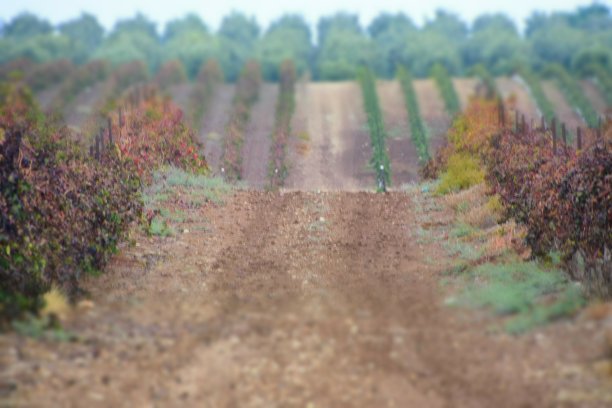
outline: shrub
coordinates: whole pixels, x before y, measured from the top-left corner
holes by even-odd
[[[187,80],[187,76],[186,71],[181,61],[177,60],[170,60],[163,64],[157,73],[153,81],[161,90],[165,89],[173,85],[176,85],[184,82]]]
[[[30,71],[33,67],[35,65],[34,62],[29,59],[25,58],[21,58],[6,62],[0,65],[0,81],[7,81],[11,79],[11,76],[17,73],[22,76]]]
[[[73,293],[81,273],[100,269],[123,236],[128,224],[139,217],[141,207],[137,199],[140,180],[111,150],[100,163],[88,159],[73,145],[66,142],[69,137],[65,130],[43,120],[33,105],[29,104],[27,91],[4,85],[0,101],[0,128],[2,135],[0,147],[0,322],[20,316],[25,311],[37,311],[42,305],[41,296],[54,283],[62,286]]]
[[[534,256],[546,256],[552,250],[560,250],[564,260],[574,276],[584,280],[591,291],[603,296],[612,296],[612,271],[609,258],[612,245],[612,213],[608,200],[612,193],[612,149],[607,142],[601,141],[578,153],[569,147],[554,155],[549,136],[545,137],[537,131],[517,133],[507,131],[495,137],[492,142],[494,147],[487,161],[488,166],[487,179],[494,192],[500,196],[508,215],[527,226],[526,240]],[[571,262],[577,256],[583,260],[584,267]]]
[[[269,170],[270,185],[274,188],[278,188],[282,185],[287,174],[287,167],[285,162],[287,145],[291,130],[291,121],[295,106],[295,93],[296,71],[294,63],[289,60],[285,60],[281,65],[279,71],[279,84],[280,90],[276,108],[276,117],[274,129],[272,135],[272,149]]]
[[[136,89],[130,94],[126,95],[122,101],[121,118],[118,113],[114,113],[110,116],[112,120],[112,134],[118,150],[119,157],[133,164],[138,175],[146,181],[150,179],[153,170],[164,165],[170,165],[197,173],[204,173],[208,170],[205,158],[198,153],[193,131],[183,123],[183,115],[181,110],[168,99],[162,97],[153,89],[140,90]]]
[[[101,104],[93,111],[106,114],[117,107],[117,102],[120,98],[122,94],[132,86],[145,82],[149,76],[147,67],[143,61],[134,61],[123,64],[118,67],[111,73],[110,77],[105,86],[102,97],[100,99]]]
[[[459,99],[449,74],[445,67],[440,64],[435,64],[431,70],[431,77],[433,78],[437,85],[441,95],[444,101],[447,112],[452,117],[456,116],[461,110]]]
[[[52,104],[54,108],[59,111],[63,110],[67,105],[71,103],[78,94],[83,90],[93,85],[97,82],[104,80],[107,76],[110,68],[106,62],[97,60],[98,61],[92,61],[78,68],[67,78],[63,81],[59,91]]]
[[[378,190],[384,190],[383,183],[388,186],[391,180],[391,174],[390,161],[387,153],[385,141],[387,137],[376,91],[375,80],[374,76],[369,69],[364,68],[359,71],[359,80],[361,85],[365,110],[367,117],[367,122],[371,138],[371,143],[373,152],[370,162],[377,175]]]
[[[108,137],[96,150],[96,160],[89,157],[70,141],[71,135],[66,127],[59,127],[46,119],[37,110],[28,91],[16,85],[1,85],[0,94],[0,325],[28,311],[35,312],[42,306],[41,297],[53,284],[74,295],[77,291],[79,278],[85,273],[101,270],[124,236],[130,223],[142,217],[141,180],[149,181],[156,166],[169,164],[191,171],[206,172],[206,161],[196,153],[191,133],[181,122],[180,110],[152,92],[143,93],[147,98],[126,97],[121,103],[133,103],[122,111],[122,120],[112,127],[113,144],[108,143]]]
[[[75,69],[74,65],[68,60],[62,59],[36,65],[26,73],[24,78],[29,87],[36,92],[42,91],[52,85],[60,83],[71,75],[71,74]]]
[[[412,141],[418,153],[420,163],[423,164],[427,162],[430,158],[428,143],[428,138],[426,128],[422,120],[416,95],[413,85],[411,74],[403,67],[399,67],[397,75],[404,94],[404,98],[409,120]]]
[[[436,191],[440,194],[444,194],[469,188],[484,181],[484,173],[477,158],[465,152],[456,152],[449,157],[446,170],[441,176],[441,180]]]

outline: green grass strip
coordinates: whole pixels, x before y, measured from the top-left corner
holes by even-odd
[[[373,153],[370,163],[377,173],[377,178],[379,182],[384,179],[387,186],[390,185],[391,177],[390,161],[386,149],[386,134],[379,102],[376,90],[376,85],[375,78],[372,72],[366,68],[359,69],[358,77],[362,91],[365,111],[367,116],[367,122],[371,138]]]
[[[417,150],[420,164],[426,163],[430,158],[427,131],[425,126],[422,120],[416,94],[413,84],[413,80],[408,70],[404,67],[399,67],[398,69],[397,76],[401,86],[404,95],[405,103],[408,114],[412,142]]]
[[[570,105],[575,109],[579,111],[589,127],[593,128],[598,126],[598,115],[591,103],[586,97],[577,80],[570,75],[560,64],[553,64],[546,67],[546,72],[550,75],[555,78],[558,85]]]
[[[448,72],[444,66],[440,64],[435,64],[431,70],[431,77],[435,80],[445,104],[446,109],[449,115],[452,117],[456,116],[461,110],[460,102],[450,76]]]
[[[524,66],[519,68],[518,73],[526,83],[539,109],[548,123],[555,117],[555,112],[552,104],[545,94],[541,86],[539,78],[530,70]]]

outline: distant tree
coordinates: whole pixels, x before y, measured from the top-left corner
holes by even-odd
[[[461,44],[467,38],[468,32],[468,26],[456,15],[442,10],[438,10],[434,19],[427,22],[423,29],[426,32],[437,34],[456,44]]]
[[[502,14],[491,14],[478,17],[473,24],[472,33],[465,43],[463,49],[464,66],[472,66],[482,62],[493,74],[503,74],[508,73],[520,62],[524,62],[527,58],[528,49],[519,34],[514,23],[506,16]]]
[[[178,36],[184,35],[186,33],[198,32],[204,34],[208,34],[209,32],[208,28],[199,16],[193,13],[190,13],[182,18],[173,20],[167,23],[163,37],[166,42]]]
[[[260,29],[254,18],[248,18],[245,14],[234,12],[222,20],[221,26],[218,33],[220,47],[217,59],[220,63],[222,67],[226,77],[230,81],[235,81],[247,60],[255,56],[255,46],[259,37]]]
[[[45,34],[49,34],[53,32],[53,26],[46,20],[41,19],[29,12],[24,12],[13,18],[4,28],[3,32],[5,37],[12,38],[18,40],[23,40],[27,38]]]
[[[321,42],[319,48],[316,63],[316,73],[318,78],[326,80],[354,79],[360,66],[373,66],[375,54],[372,41],[365,36],[358,23],[358,18],[344,13],[339,13],[334,16],[322,18],[319,23],[319,37]]]
[[[554,18],[540,28],[532,32],[529,37],[529,43],[534,54],[535,59],[532,64],[538,69],[545,64],[555,62],[567,67],[571,66],[572,59],[581,49],[587,45],[588,38],[583,31],[570,26],[564,18]]]
[[[374,61],[374,70],[378,75],[389,78],[394,76],[397,65],[406,65],[409,63],[406,51],[406,43],[410,41],[414,41],[417,35],[417,29],[413,22],[405,15],[401,13],[393,15],[385,12],[374,19],[368,28],[368,31],[374,42],[376,55]]]
[[[271,24],[268,30],[259,42],[258,54],[262,67],[262,74],[265,79],[270,80],[277,80],[279,77],[279,71],[281,63],[286,60],[292,60],[299,75],[308,69],[313,50],[312,48],[310,27],[302,17],[297,15],[286,15]]]
[[[193,79],[197,74],[204,61],[217,57],[219,50],[219,42],[217,38],[210,34],[207,26],[196,14],[188,14],[185,17],[171,21],[167,24],[164,34],[164,39],[161,52],[161,59],[165,61],[172,60],[180,60],[184,66],[188,76]]]
[[[114,65],[118,65],[137,60],[144,61],[148,66],[151,71],[156,71],[160,63],[161,50],[155,24],[142,14],[137,14],[135,17],[117,22],[110,35],[104,40],[99,48],[91,55],[90,59],[103,59],[108,60]]]
[[[157,31],[156,23],[152,21],[144,15],[138,12],[134,17],[126,19],[120,20],[116,23],[110,35],[110,37],[120,36],[126,33],[132,34],[139,33],[154,39],[158,39],[159,37]]]
[[[331,16],[325,17],[321,17],[317,25],[318,39],[318,44],[320,45],[325,43],[327,36],[331,30],[341,30],[354,33],[352,34],[362,34],[362,29],[360,25],[358,16],[356,15],[343,12],[339,12]]]
[[[412,73],[418,77],[426,77],[431,69],[435,64],[439,64],[446,68],[451,74],[459,74],[462,69],[462,61],[459,47],[438,32],[425,30],[417,33],[411,41],[406,42],[404,53],[407,65]]]
[[[101,44],[104,34],[104,30],[96,18],[96,17],[90,14],[84,13],[79,17],[59,25],[59,32],[70,39],[72,50],[72,59],[74,62],[81,63],[87,60],[93,51]]]

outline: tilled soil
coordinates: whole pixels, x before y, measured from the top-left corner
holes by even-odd
[[[478,78],[452,78],[453,85],[459,98],[461,109],[465,110],[467,107],[471,98],[475,96],[479,82]]]
[[[232,102],[235,91],[235,86],[231,84],[221,84],[216,87],[215,92],[208,109],[205,113],[200,131],[199,139],[204,145],[206,159],[213,174],[220,174],[220,162],[223,149],[223,140],[227,123],[228,123],[232,108]]]
[[[190,98],[193,85],[193,84],[187,82],[174,85],[168,88],[166,92],[170,97],[175,104],[182,110],[184,117],[188,117],[186,116],[189,115],[190,103]],[[195,129],[196,132],[199,129]]]
[[[514,107],[520,114],[525,116],[528,123],[532,120],[539,124],[541,118],[541,114],[535,102],[531,96],[528,87],[517,77],[511,78],[507,77],[496,78],[496,83],[500,93],[503,98],[506,99],[510,98],[514,99]],[[509,114],[514,115],[515,111],[510,111]]]
[[[313,407],[502,407],[599,406],[609,397],[588,366],[601,352],[594,328],[585,323],[561,324],[518,338],[486,331],[491,321],[486,314],[460,311],[443,306],[445,290],[439,285],[440,273],[451,263],[439,243],[419,243],[417,230],[422,227],[444,230],[450,215],[436,203],[403,193],[286,193],[238,192],[222,206],[210,204],[189,213],[196,220],[171,239],[137,237],[138,246],[124,248],[102,277],[88,280],[85,286],[91,292],[93,304],[82,304],[64,325],[79,335],[76,342],[36,341],[11,334],[0,337],[2,406],[84,406]],[[435,226],[421,224],[414,205],[417,198],[435,221]]]
[[[584,120],[578,112],[570,105],[561,91],[553,81],[541,81],[542,87],[545,94],[552,104],[554,108],[557,119],[562,123],[565,123],[569,132],[575,134],[578,126],[583,127],[584,128],[586,124]]]
[[[431,156],[434,156],[437,150],[446,143],[446,135],[451,123],[451,119],[445,108],[444,101],[434,80],[430,79],[416,80],[413,83],[422,117],[428,129]]]
[[[604,117],[607,111],[612,111],[612,106],[608,106],[603,96],[597,88],[594,82],[590,80],[583,80],[579,82],[585,95],[596,111],[600,116]]]
[[[370,138],[365,115],[360,87],[356,82],[340,82],[328,83],[318,82],[316,83],[301,83],[296,89],[296,112],[292,124],[292,132],[299,137],[302,148],[297,151],[290,152],[289,162],[290,170],[285,184],[288,188],[311,191],[315,189],[352,191],[376,187],[374,172],[368,164],[371,156]]]
[[[419,162],[417,151],[411,139],[410,126],[408,120],[408,116],[403,93],[401,86],[398,81],[377,81],[377,91],[385,128],[388,136],[386,143],[391,164],[392,176],[392,186],[397,187],[401,185],[419,180],[418,170]]]
[[[249,122],[245,134],[245,139],[242,151],[243,163],[242,179],[252,188],[262,189],[266,186],[268,179],[268,170],[272,140],[271,138],[274,128],[276,113],[276,107],[278,95],[278,84],[271,84],[265,83],[260,87],[258,99],[251,111]]]
[[[84,130],[87,128],[88,122],[92,117],[93,110],[100,97],[105,85],[105,81],[101,81],[85,89],[77,95],[72,104],[67,107],[65,114],[65,120],[67,125],[78,130]]]

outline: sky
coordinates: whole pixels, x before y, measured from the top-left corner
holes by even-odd
[[[418,25],[433,17],[436,9],[443,9],[457,13],[464,21],[471,23],[480,13],[503,12],[507,14],[516,22],[519,29],[523,29],[525,19],[534,11],[573,11],[579,6],[591,4],[592,0],[435,0],[314,0],[297,2],[293,1],[263,0],[105,0],[90,1],[68,0],[0,0],[0,20],[7,21],[23,11],[29,11],[47,19],[55,24],[78,16],[85,11],[94,14],[107,29],[111,28],[118,19],[130,17],[140,11],[158,24],[158,30],[162,30],[167,21],[184,16],[187,12],[193,12],[199,15],[213,30],[217,29],[223,17],[234,10],[243,12],[256,18],[260,25],[267,27],[271,21],[286,13],[301,13],[314,28],[320,16],[332,14],[337,11],[346,11],[358,14],[362,25],[366,26],[375,16],[382,12],[404,12]],[[598,0],[599,3],[612,5],[612,0]]]

